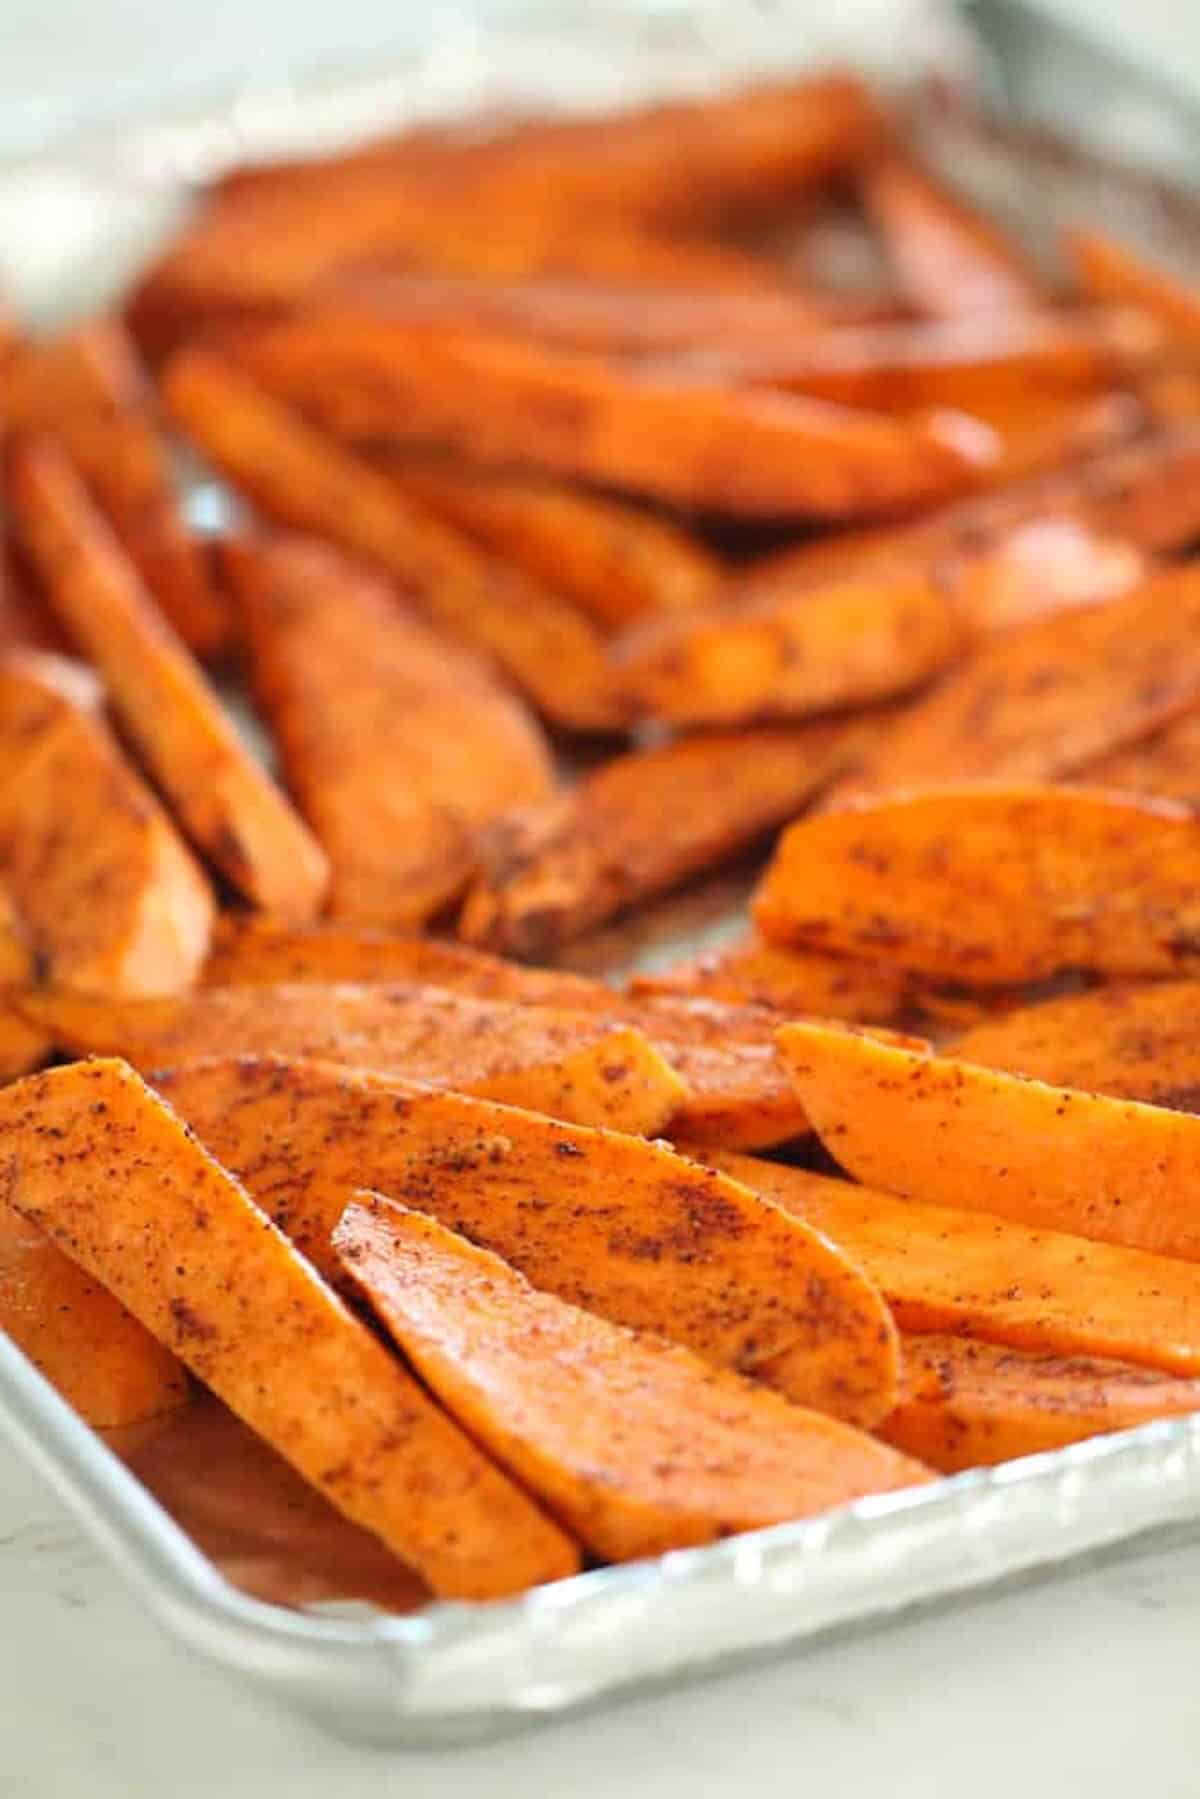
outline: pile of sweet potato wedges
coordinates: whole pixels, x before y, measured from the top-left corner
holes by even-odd
[[[1200,1403],[1200,565],[1200,287],[1090,228],[1063,235],[1070,281],[1054,280],[929,169],[858,80],[837,75],[598,119],[422,129],[322,161],[238,169],[207,194],[122,307],[51,338],[0,329],[4,544],[0,604],[0,1324],[92,1425],[111,1429],[187,1407],[199,1382],[439,1596],[486,1598],[1114,1430]],[[610,982],[561,965],[586,935],[766,844],[782,827],[741,936],[700,959]],[[876,289],[823,286],[802,261],[806,229],[835,208],[873,238],[885,276]],[[220,537],[192,525],[184,451],[236,507]]]

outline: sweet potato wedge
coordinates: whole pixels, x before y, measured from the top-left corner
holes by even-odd
[[[877,1432],[886,1442],[946,1474],[1053,1450],[1090,1437],[1200,1410],[1200,1382],[1100,1358],[1027,1355],[988,1344],[935,1334],[905,1337],[903,1386],[900,1404]]]
[[[745,1148],[778,1144],[803,1133],[807,1126],[792,1085],[777,1057],[773,1037],[776,1019],[756,1008],[693,1002],[685,996],[630,996],[603,982],[561,970],[529,968],[450,943],[424,938],[402,938],[326,925],[297,933],[252,920],[226,923],[204,976],[209,985],[275,984],[302,981],[402,982],[436,987],[478,998],[599,1015],[642,1032],[687,1084],[671,1118],[670,1130],[694,1146],[705,1142]]]
[[[878,1285],[904,1332],[947,1332],[1034,1353],[1110,1357],[1177,1375],[1200,1376],[1200,1271],[1181,1260],[1095,1242],[1063,1232],[1033,1229],[1010,1220],[951,1206],[925,1204],[770,1161],[717,1152],[711,1163],[830,1239]]]
[[[1028,1076],[1054,1085],[1138,1100],[1153,1105],[1190,1112],[1200,1111],[1200,1043],[1196,1028],[1200,980],[1109,985],[1015,1010],[1002,1019],[973,1028],[946,1047],[955,1058]]]
[[[1078,777],[1088,785],[1178,801],[1200,810],[1200,711],[1188,711],[1148,736],[1089,762]]]
[[[6,890],[0,885],[0,1081],[27,1072],[48,1056],[50,1045],[42,1034],[5,1003],[5,989],[19,989],[29,985],[34,977],[34,959],[27,933]],[[0,662],[0,696],[3,691],[3,666]],[[0,836],[0,867],[3,860],[3,840]],[[4,747],[0,738],[0,758]]]
[[[983,481],[991,489],[1071,472],[1081,462],[1129,445],[1147,431],[1163,410],[1149,402],[1147,389],[1165,379],[1156,372],[1144,377],[1136,394],[1118,388],[1082,393],[1024,393],[976,405],[976,414],[997,433],[1001,451]]]
[[[1105,752],[1142,737],[1200,701],[1200,570],[1188,564],[1152,576],[1126,595],[1080,610],[1058,613],[1012,629],[978,648],[968,661],[896,719],[847,784],[850,791],[871,793],[973,779],[1049,781],[1086,767]]]
[[[1162,333],[1150,320],[1125,311],[1082,309],[1075,312],[1027,310],[997,314],[984,312],[939,320],[809,331],[787,349],[768,342],[755,348],[696,350],[694,363],[740,385],[761,386],[885,412],[902,413],[943,406],[985,415],[987,407],[1028,394],[1077,394],[1129,382],[1161,351]]]
[[[330,872],[322,850],[242,742],[216,696],[178,638],[162,620],[136,572],[93,507],[69,465],[49,441],[29,441],[10,457],[8,492],[16,524],[45,581],[53,606],[103,675],[114,706],[155,777],[170,798],[194,841],[239,890],[255,904],[297,919],[314,916],[324,897]]]
[[[628,1330],[538,1290],[491,1252],[477,1247],[431,1218],[365,1193],[345,1211],[334,1240],[344,1267],[431,1388],[466,1429],[595,1553],[610,1561],[630,1560],[832,1507],[863,1494],[919,1484],[929,1478],[923,1468],[834,1419],[797,1407],[729,1370],[714,1368],[678,1345]]]
[[[188,1398],[187,1380],[177,1358],[159,1342],[109,1293],[10,1205],[0,1201],[0,1328],[90,1425],[99,1429],[116,1429],[138,1423],[184,1405]],[[0,1158],[7,1146],[0,1137]]]
[[[1172,975],[1193,967],[1200,930],[1200,830],[1184,808],[1086,789],[979,785],[908,794],[801,821],[786,832],[753,902],[754,921],[770,943],[807,946],[842,955],[885,956],[898,967],[971,986],[1039,979],[1072,967],[1110,975]]]
[[[1151,575],[1153,560],[1129,540],[1107,537],[1068,517],[1038,519],[1004,533],[989,551],[953,555],[942,568],[942,579],[972,630],[984,636],[1113,600],[1134,590]]]
[[[618,639],[612,652],[623,683],[641,714],[679,725],[735,725],[763,718],[801,718],[846,706],[860,706],[910,690],[947,667],[969,642],[962,618],[930,576],[901,566],[896,572],[831,578],[825,585],[802,584],[771,594],[646,621]]]
[[[753,518],[787,516],[844,518],[907,511],[964,489],[997,452],[993,435],[966,414],[945,411],[902,420],[814,399],[741,389],[700,374],[659,370],[478,328],[457,330],[378,319],[365,308],[329,303],[236,343],[232,353],[252,377],[309,413],[339,438],[393,445],[433,444],[465,453],[476,461],[596,482],[686,508]],[[481,389],[490,397],[485,411],[477,403]]]
[[[383,582],[329,546],[299,538],[234,546],[226,557],[239,607],[253,690],[278,745],[288,786],[329,860],[332,876],[327,909],[334,918],[409,926],[420,925],[461,893],[477,866],[474,834],[516,805],[544,800],[556,785],[549,747],[519,699],[497,683],[486,665],[402,612]]]
[[[616,758],[586,776],[571,790],[498,822],[479,842],[483,873],[468,896],[459,922],[460,935],[468,942],[528,957],[537,956],[633,906],[733,857],[798,812],[843,764],[853,738],[841,724],[795,729],[779,727],[685,738]]]
[[[936,318],[952,319],[1036,308],[1046,300],[1042,284],[1017,248],[997,227],[926,170],[897,152],[873,163],[862,178],[860,192],[866,211],[881,235],[900,290],[918,310]]]
[[[466,470],[456,465],[403,462],[388,469],[400,491],[573,603],[607,631],[645,617],[688,610],[714,598],[725,575],[716,558],[677,525],[625,502],[546,481]]]
[[[689,997],[766,1007],[774,1011],[881,1024],[891,1023],[903,1011],[910,984],[904,975],[881,963],[841,959],[812,952],[774,948],[752,933],[733,944],[657,973],[634,975],[629,989],[637,995]]]
[[[581,731],[615,728],[627,717],[605,659],[601,635],[571,604],[495,562],[425,509],[404,501],[388,478],[364,460],[330,442],[212,353],[193,350],[175,358],[164,376],[164,395],[177,420],[206,456],[264,512],[285,524],[313,532],[378,564],[438,631],[491,658],[549,719]]]
[[[67,993],[39,992],[20,997],[20,1012],[73,1054],[119,1054],[143,1069],[212,1056],[280,1054],[325,1059],[482,1095],[576,1121],[653,1135],[672,1117],[685,1093],[684,1084],[640,1032],[600,1016],[473,999],[417,985],[314,985],[207,989],[174,1002],[93,1002]]]
[[[156,800],[127,763],[98,713],[101,692],[86,670],[39,652],[11,652],[0,664],[0,879],[9,891],[47,976],[60,986],[113,995],[166,994],[190,986],[207,953],[214,911],[212,892]]]
[[[1137,308],[1150,319],[1155,321],[1173,338],[1189,344],[1200,340],[1200,290],[1158,263],[1104,232],[1090,227],[1072,229],[1065,234],[1064,245],[1070,265],[1080,289],[1091,300]]]
[[[1054,1086],[945,1057],[925,1056],[832,1027],[795,1023],[782,1027],[779,1042],[813,1126],[844,1168],[862,1182],[906,1197],[998,1215],[1023,1224],[1191,1261],[1200,1260],[1200,1226],[1191,1197],[1200,1161],[1200,1119],[1183,1113]]]
[[[346,1308],[163,1102],[123,1062],[99,1061],[32,1076],[0,1092],[0,1204],[12,1205],[130,1308],[142,1324],[346,1515],[371,1530],[446,1597],[480,1598],[508,1593],[576,1570],[575,1547],[488,1461]]]
[[[4,427],[9,432],[50,434],[62,445],[93,493],[111,527],[174,628],[198,656],[210,658],[229,646],[231,619],[227,602],[213,582],[200,545],[189,533],[180,508],[165,446],[152,411],[149,383],[133,345],[118,322],[101,317],[48,342],[25,347],[6,371]]]
[[[780,1357],[779,1385],[789,1397],[867,1426],[887,1410],[894,1394],[896,1342],[887,1308],[851,1262],[737,1183],[686,1160],[659,1143],[567,1124],[457,1094],[421,1093],[410,1083],[322,1064],[269,1058],[215,1060],[153,1074],[153,1082],[221,1161],[238,1175],[326,1278],[338,1277],[330,1234],[354,1186],[365,1180],[499,1253],[538,1285],[621,1324],[655,1330],[720,1364],[749,1368]]]

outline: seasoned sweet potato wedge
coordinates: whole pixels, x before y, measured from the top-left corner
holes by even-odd
[[[745,732],[689,737],[613,759],[559,796],[498,822],[480,841],[483,874],[467,898],[458,929],[466,941],[530,958],[571,940],[640,901],[670,889],[736,855],[795,814],[837,771],[850,752],[854,734],[838,724],[796,729],[763,727]]]
[[[269,516],[365,556],[387,573],[437,630],[492,659],[550,720],[582,731],[614,728],[624,721],[627,710],[616,691],[599,633],[571,604],[491,559],[427,510],[403,499],[385,474],[325,438],[219,358],[200,350],[176,356],[164,378],[164,393],[178,423],[222,472]]]
[[[1136,394],[1118,388],[1082,393],[1023,393],[977,405],[976,414],[997,433],[1000,454],[988,471],[983,484],[989,488],[1000,488],[1073,471],[1081,463],[1130,444],[1149,429],[1152,419],[1162,420],[1162,409],[1151,404],[1146,390],[1165,379],[1156,372],[1144,377]]]
[[[634,975],[630,990],[638,995],[688,997],[766,1007],[774,1011],[879,1024],[891,1023],[903,1010],[912,984],[906,976],[883,963],[844,959],[798,949],[776,949],[753,933],[735,943],[658,973]]]
[[[1035,1353],[1111,1357],[1178,1375],[1200,1375],[1200,1270],[1181,1260],[1097,1242],[1063,1232],[1034,1229],[1011,1220],[948,1205],[929,1205],[769,1161],[716,1152],[712,1164],[800,1219],[841,1248],[878,1285],[904,1332],[948,1332]]]
[[[11,652],[0,664],[0,874],[49,978],[60,986],[113,995],[168,994],[190,985],[207,953],[214,909],[210,888],[152,794],[126,762],[98,713],[100,690],[86,670],[39,652]]]
[[[714,1368],[680,1346],[628,1330],[538,1290],[504,1262],[429,1218],[381,1197],[365,1194],[345,1212],[334,1239],[344,1267],[431,1388],[468,1430],[590,1548],[609,1561],[629,1560],[825,1509],[865,1494],[920,1484],[929,1478],[923,1468],[834,1419],[799,1408],[729,1370]]]
[[[400,462],[388,469],[401,491],[541,583],[572,601],[603,629],[614,629],[644,617],[687,610],[714,598],[725,575],[716,558],[677,525],[621,500],[527,477],[472,472],[454,464]]]
[[[327,1279],[338,1275],[329,1238],[353,1187],[364,1180],[492,1249],[545,1289],[624,1325],[656,1330],[720,1364],[747,1368],[780,1356],[778,1383],[787,1396],[867,1426],[886,1412],[894,1394],[895,1334],[885,1305],[846,1257],[740,1185],[675,1154],[662,1144],[572,1125],[456,1094],[420,1093],[412,1084],[324,1064],[270,1058],[209,1061],[153,1074],[154,1083],[223,1163],[236,1173]]]
[[[475,999],[415,985],[314,985],[207,989],[173,1002],[94,1002],[63,993],[41,992],[20,997],[21,1014],[46,1030],[59,1046],[77,1054],[119,1054],[143,1069],[212,1056],[280,1054],[325,1059],[481,1095],[580,1122],[653,1135],[672,1117],[685,1093],[684,1084],[640,1032],[603,1017]]]
[[[813,1126],[840,1163],[859,1180],[902,1196],[999,1215],[1015,1222],[1192,1261],[1200,1260],[1200,1224],[1192,1198],[1200,1162],[1200,1119],[1182,1113],[1054,1086],[940,1056],[925,1056],[834,1028],[798,1023],[782,1027],[779,1042]]]
[[[811,516],[845,518],[907,511],[964,489],[997,452],[992,433],[964,413],[942,412],[902,419],[813,399],[741,389],[704,374],[665,371],[483,329],[447,328],[380,319],[365,308],[329,303],[236,342],[231,351],[252,377],[307,411],[340,438],[393,445],[436,444],[484,462],[596,482],[691,509],[745,517]],[[481,389],[489,394],[487,409],[477,406]]]
[[[1195,810],[1200,808],[1200,710],[1190,710],[1152,734],[1088,763],[1079,778],[1089,785],[1183,802]]]
[[[197,844],[252,903],[297,919],[314,916],[324,897],[330,870],[320,847],[242,743],[229,717],[181,642],[163,622],[151,598],[64,458],[49,441],[29,442],[11,456],[8,493],[17,527],[44,579],[53,606],[98,667],[124,725]]]
[[[943,566],[941,578],[973,631],[985,635],[1110,601],[1136,589],[1151,573],[1154,560],[1129,540],[1103,536],[1089,526],[1065,517],[1036,519],[1002,534],[990,550],[953,554]]]
[[[805,717],[846,706],[861,706],[914,688],[949,665],[969,642],[962,618],[931,577],[901,565],[896,572],[831,577],[826,584],[788,585],[778,592],[644,622],[618,640],[613,655],[624,686],[642,714],[682,725],[734,725],[763,718]]]
[[[228,647],[231,622],[228,605],[212,580],[201,546],[188,532],[178,501],[167,452],[152,411],[149,383],[131,340],[117,321],[101,317],[50,341],[24,347],[6,370],[3,427],[10,432],[50,434],[65,448],[146,584],[181,637],[200,657],[211,657]]]
[[[1069,995],[1013,1011],[1003,1019],[980,1025],[957,1038],[946,1050],[956,1058],[1021,1074],[1056,1085],[1138,1100],[1154,1105],[1190,1112],[1200,1111],[1200,1036],[1197,1031],[1200,980],[1107,985],[1090,992]]]
[[[1151,321],[1126,311],[1015,311],[997,315],[985,312],[934,321],[874,325],[808,332],[787,349],[768,342],[755,348],[696,350],[694,363],[739,384],[774,388],[884,412],[910,412],[944,405],[985,415],[988,407],[1029,393],[1075,394],[1127,382],[1147,366],[1161,349],[1162,334]]]
[[[262,921],[227,922],[205,974],[209,985],[399,981],[440,988],[478,998],[599,1015],[641,1031],[687,1084],[671,1118],[670,1131],[694,1146],[705,1142],[745,1148],[777,1144],[804,1133],[807,1123],[774,1047],[775,1018],[755,1008],[692,1002],[684,996],[629,996],[604,982],[556,969],[529,968],[454,944],[423,938],[404,938],[327,926],[294,933]]]
[[[1188,342],[1200,341],[1200,291],[1176,274],[1103,231],[1092,228],[1075,228],[1065,234],[1065,250],[1081,291],[1093,300],[1138,308],[1149,318],[1156,321],[1173,337]]]
[[[1188,564],[1152,576],[1124,597],[1017,626],[978,648],[968,661],[896,719],[847,784],[848,791],[872,793],[973,779],[1050,780],[1086,767],[1109,750],[1138,739],[1200,701],[1200,570]]]
[[[226,557],[236,592],[254,692],[278,745],[288,786],[328,858],[333,873],[327,908],[334,918],[418,926],[460,894],[477,866],[474,834],[512,806],[546,799],[555,785],[549,750],[535,721],[470,653],[440,638],[397,606],[393,595],[371,573],[327,546],[300,538],[238,545]]]
[[[1200,829],[1185,808],[1087,789],[991,786],[982,784],[908,794],[801,821],[786,833],[753,903],[755,922],[770,943],[816,947],[840,955],[885,956],[898,967],[968,985],[1035,980],[1072,967],[1117,976],[1180,974],[1193,965],[1200,931]]]
[[[330,1290],[165,1104],[124,1063],[98,1060],[32,1076],[0,1092],[0,1199],[35,1224],[132,1311],[135,1317],[345,1514],[376,1534],[445,1597],[481,1598],[508,1593],[573,1572],[579,1562],[573,1545],[456,1427]]]
[[[1200,1382],[1100,1358],[1029,1355],[987,1344],[934,1334],[905,1337],[903,1387],[899,1406],[877,1433],[897,1448],[946,1474],[1052,1450],[1090,1437],[1200,1410]]]
[[[187,1403],[187,1380],[176,1357],[147,1331],[117,1299],[8,1204],[0,1200],[0,1330],[10,1338],[90,1425],[103,1430],[134,1425]],[[10,1146],[0,1134],[0,1161]]]
[[[34,978],[34,960],[27,933],[6,890],[0,885],[0,1081],[29,1071],[48,1055],[50,1045],[41,1032],[27,1022],[5,1002],[4,990],[27,987]],[[0,767],[7,762],[0,738]],[[3,691],[3,667],[0,663],[0,695]],[[0,867],[3,861],[3,840],[0,836]]]
[[[874,162],[862,179],[860,193],[869,216],[880,232],[900,290],[921,311],[935,317],[950,319],[989,313],[1000,314],[1038,306],[1046,300],[1042,284],[1015,245],[997,227],[926,170],[897,153]]]

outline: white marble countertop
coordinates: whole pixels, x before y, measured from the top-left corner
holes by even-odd
[[[1195,1647],[1200,1598],[1200,1544],[1153,1553],[966,1605],[755,1669],[465,1752],[407,1755],[348,1749],[251,1695],[170,1643],[29,1469],[0,1447],[0,1799],[200,1799],[220,1791],[232,1799],[378,1799],[401,1792],[431,1799],[488,1792],[490,1799],[624,1794],[634,1799],[769,1799],[808,1792],[828,1799],[1011,1799],[1015,1795],[1126,1799],[1135,1787],[1162,1799],[1196,1799]],[[167,0],[0,0],[0,107],[54,112],[79,102],[91,111],[115,86],[143,93],[156,67],[186,68],[199,82],[228,74],[250,39],[264,48],[285,34],[302,51],[367,49],[393,35],[404,9],[375,0]],[[1200,76],[1200,15],[1180,53],[1177,0],[1139,0],[1140,47]],[[1119,0],[1058,0],[1063,10],[1129,23]]]

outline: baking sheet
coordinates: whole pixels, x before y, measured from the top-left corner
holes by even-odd
[[[832,1514],[644,1564],[595,1572],[501,1605],[426,1604],[421,1584],[329,1508],[214,1403],[107,1444],[87,1429],[6,1339],[0,1337],[0,1426],[24,1449],[178,1637],[348,1737],[413,1745],[459,1741],[926,1604],[1195,1520],[1200,1509],[1200,1416],[1155,1425],[905,1494],[869,1499]],[[977,49],[944,5],[867,6],[838,41],[818,7],[796,1],[770,9],[682,0],[672,5],[480,9],[423,56],[412,49],[358,77],[322,72],[124,126],[71,131],[48,149],[0,164],[0,282],[46,321],[84,313],[112,293],[187,208],[195,184],[245,156],[312,149],[408,120],[474,107],[591,106],[653,94],[689,92],[843,52],[871,67],[886,49],[891,79],[904,85],[923,146],[1043,250],[1062,216],[1124,206],[1140,235],[1157,224],[1196,243],[1192,202],[1164,185],[1200,144],[1192,111],[1152,88],[1158,133],[1142,174],[1113,173],[1048,141],[1012,143],[1011,125],[1043,127],[1044,72],[1053,51],[1059,122],[1078,108],[1094,118],[1099,79],[1127,94],[1118,122],[1150,103],[1137,80],[1032,22],[1027,8],[980,1],[969,9],[984,32]],[[572,950],[577,967],[649,966],[705,946],[732,931],[752,873],[736,869]],[[998,127],[982,127],[967,101],[984,89],[1001,108]]]

